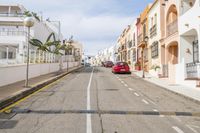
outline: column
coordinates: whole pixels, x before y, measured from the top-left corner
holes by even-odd
[[[11,6],[9,6],[8,9],[8,16],[10,16],[11,10]]]

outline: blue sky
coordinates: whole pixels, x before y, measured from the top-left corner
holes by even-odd
[[[60,20],[62,25],[62,32],[65,38],[69,38],[72,34],[74,37],[74,39],[80,41],[83,45],[85,50],[85,54],[90,55],[95,55],[98,51],[115,44],[118,37],[121,33],[124,28],[129,24],[131,24],[148,3],[150,3],[154,0],[39,0],[41,1],[33,0],[17,0],[17,4],[23,4],[27,9],[38,13],[42,11],[44,18],[50,18],[50,20]],[[16,5],[16,0],[1,0],[1,3],[15,3]]]

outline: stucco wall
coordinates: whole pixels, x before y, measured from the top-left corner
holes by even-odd
[[[0,70],[0,86],[2,86],[10,84],[15,82],[20,81],[25,79],[26,71],[26,65],[19,65],[19,66],[1,67]],[[46,74],[60,70],[59,69],[59,63],[46,63],[44,64],[31,64],[29,70],[29,78],[31,78]],[[80,64],[77,62],[69,62],[69,65],[68,65],[71,69],[71,67],[77,66]],[[67,66],[67,63],[63,63],[63,69],[68,67]]]

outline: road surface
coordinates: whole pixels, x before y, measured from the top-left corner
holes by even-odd
[[[134,75],[112,74],[110,68],[94,67],[88,67],[75,71],[49,86],[44,88],[40,91],[21,101],[12,108],[12,113],[5,115],[0,115],[0,133],[79,133],[200,133],[200,117],[196,116],[189,116],[192,114],[200,112],[200,104],[187,99],[183,97],[170,92],[156,85],[149,83]]]

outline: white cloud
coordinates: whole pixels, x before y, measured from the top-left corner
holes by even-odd
[[[118,4],[116,0],[72,0],[39,0],[41,1],[33,0],[18,0],[17,2],[24,5],[28,10],[32,10],[36,12],[42,11],[45,18],[50,17],[51,20],[61,20],[62,33],[67,39],[70,35],[74,35],[75,39],[79,40],[83,43],[88,54],[95,54],[98,50],[106,47],[116,43],[117,38],[121,33],[124,28],[129,24],[134,21],[134,16],[125,15],[121,15],[115,12],[119,10],[120,5]],[[16,3],[16,0],[1,0],[1,3]],[[111,12],[114,11],[115,13]]]

